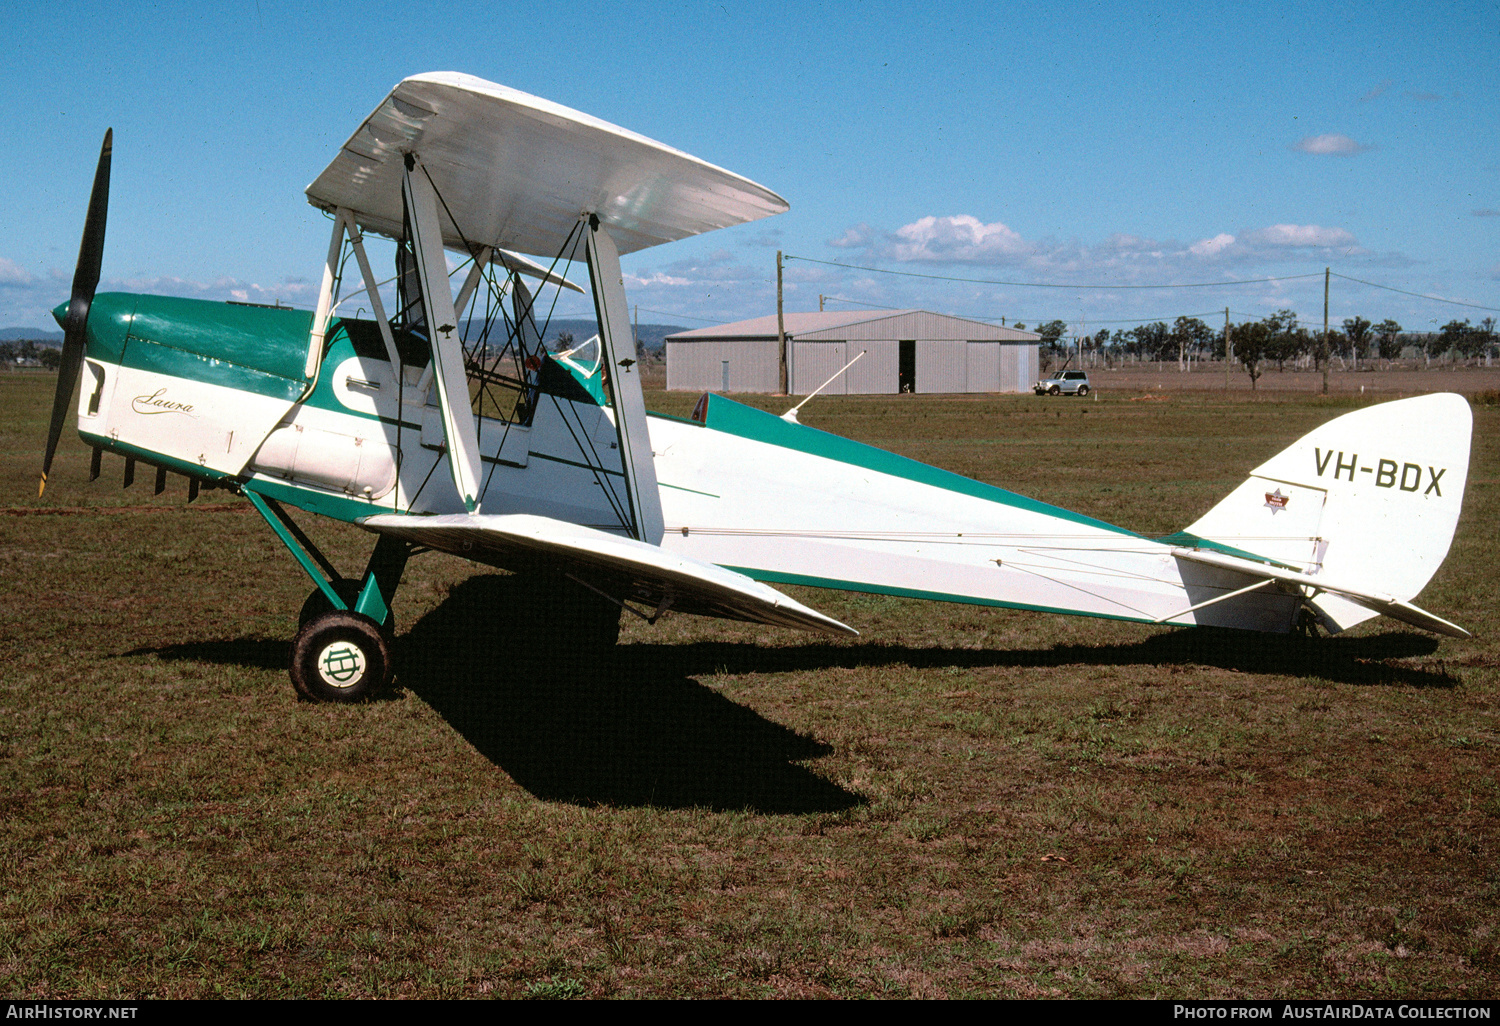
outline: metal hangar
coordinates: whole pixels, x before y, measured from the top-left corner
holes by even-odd
[[[789,391],[800,396],[811,392],[857,358],[822,394],[858,394],[1008,392],[1026,392],[1039,371],[1037,333],[921,310],[869,310],[784,313]],[[668,390],[777,393],[780,389],[778,317],[774,314],[738,322],[674,334],[666,337],[667,385]]]

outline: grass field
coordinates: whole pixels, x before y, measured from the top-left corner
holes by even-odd
[[[578,673],[531,655],[476,605],[484,571],[436,554],[414,559],[397,605],[400,688],[387,699],[349,708],[298,703],[283,668],[308,580],[243,501],[216,491],[187,507],[182,482],[152,500],[148,473],[122,492],[118,460],[87,485],[87,450],[68,436],[44,501],[34,498],[52,378],[0,374],[0,992],[15,997],[856,997],[1493,997],[1500,988],[1500,783],[1497,774],[1500,405],[1478,403],[1466,508],[1451,555],[1420,604],[1477,632],[1473,641],[1439,640],[1379,618],[1339,638],[1299,639],[1188,630],[794,589],[795,595],[864,632],[850,642],[682,616],[626,625],[613,662]],[[1263,460],[1316,424],[1365,401],[1356,393],[1170,391],[1144,402],[1146,384],[1118,382],[1095,398],[818,398],[802,421],[1149,533],[1189,524]],[[362,566],[370,536],[329,522],[307,521],[316,539],[352,570]],[[654,393],[653,407],[684,414],[694,396]]]

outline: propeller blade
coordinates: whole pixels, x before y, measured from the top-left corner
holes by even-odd
[[[65,327],[59,372],[38,496],[42,495],[65,422],[85,350],[88,312],[100,279],[106,226],[112,147],[112,128],[105,133],[89,204]]]

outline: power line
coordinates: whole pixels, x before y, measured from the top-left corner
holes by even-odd
[[[1223,287],[1320,277],[1315,272],[1296,275],[1200,283],[1155,284],[1141,285],[1101,284],[1062,284],[965,278],[903,271],[848,264],[786,254],[785,260],[797,260],[863,271],[954,282],[1036,288],[1079,289],[1107,289],[1120,290]]]
[[[887,310],[896,309],[883,304],[876,304],[837,296],[825,295],[820,298],[825,300],[849,303],[877,310]],[[959,314],[955,313],[947,315],[965,319],[983,322],[997,321],[1005,319],[1005,315],[989,315]]]
[[[998,285],[1014,287],[1100,290],[1197,288],[1218,287],[1296,280],[1317,277],[1316,272],[1295,275],[1203,283],[1150,284],[1144,285],[1096,284],[1062,284],[966,278],[895,270],[843,263],[787,254],[785,260],[800,260],[848,269],[902,276],[964,283]],[[1333,272],[1329,273],[1344,280],[1435,302],[1492,312],[1500,312],[1500,308],[1448,299],[1444,297],[1410,291]],[[1113,323],[1126,323],[1122,320]]]
[[[1335,272],[1328,272],[1333,276],[1345,280],[1436,302],[1494,312],[1500,312],[1500,308],[1496,308],[1447,299],[1440,297],[1412,292],[1390,286],[1354,278]]]
[[[637,307],[638,311],[658,314],[676,319],[677,318],[698,321],[708,324],[718,324],[725,323],[720,319],[712,319],[692,316],[678,313],[643,307]],[[587,310],[577,314],[577,319],[596,319],[595,311]]]
[[[710,319],[643,307],[637,307],[638,310],[670,317],[699,321],[710,324],[718,324],[725,323],[720,319]]]
[[[1211,311],[1195,313],[1154,317],[1139,317],[1112,319],[1106,319],[1082,316],[1068,319],[1084,324],[1105,325],[1109,324],[1144,323],[1173,320],[1178,316],[1203,318],[1222,315],[1224,311],[1220,308]],[[824,300],[850,303],[875,309],[892,309],[887,306],[837,296],[825,295]],[[965,314],[952,314],[951,316],[985,322],[1006,319],[1000,316]],[[1008,318],[1014,321],[1026,321],[1024,314],[1019,317]]]
[[[1082,323],[1099,325],[1133,323],[1140,324],[1174,320],[1179,316],[1184,317],[1202,318],[1209,317],[1223,317],[1223,307],[1212,311],[1188,314],[1171,315],[1154,317],[1137,317],[1118,319],[1104,319],[1089,317],[1075,318]]]
[[[844,302],[875,309],[891,309],[890,307],[880,304],[875,304],[843,297],[826,295],[821,298],[827,300]]]

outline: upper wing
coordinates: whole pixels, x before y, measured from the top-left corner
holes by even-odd
[[[465,242],[551,257],[577,224],[581,213],[595,213],[609,228],[621,254],[786,211],[789,205],[773,192],[745,178],[637,134],[553,102],[467,75],[439,71],[401,81],[343,146],[336,158],[307,189],[309,202],[324,209],[348,208],[364,228],[399,237],[402,223],[401,184],[404,152],[416,152],[446,205],[442,220],[445,245],[462,249]]]
[[[687,612],[832,633],[858,634],[853,629],[799,603],[775,589],[733,571],[666,552],[656,546],[545,517],[524,514],[419,516],[384,514],[362,519],[361,525],[378,532],[480,562],[511,569],[562,572],[617,599],[632,599]]]

